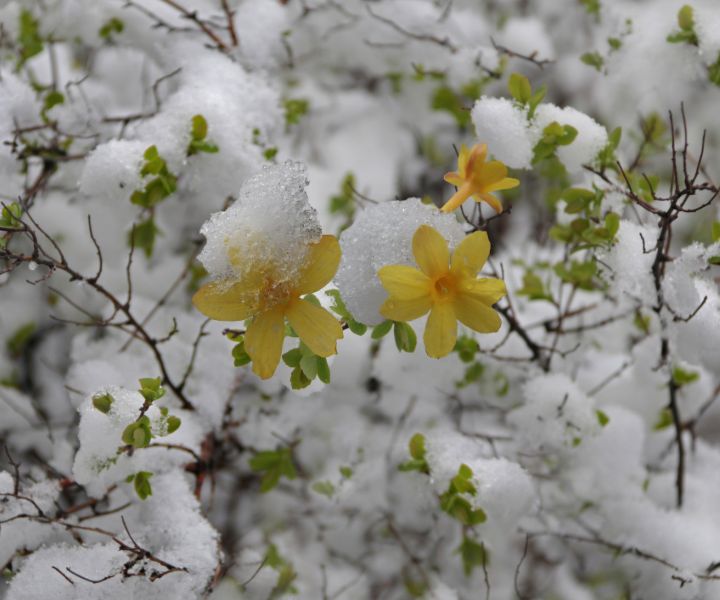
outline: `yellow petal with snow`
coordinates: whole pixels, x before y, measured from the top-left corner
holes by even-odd
[[[415,298],[429,294],[431,283],[430,279],[426,275],[416,268],[406,265],[390,265],[378,269],[378,276],[383,286],[390,296],[403,300]]]
[[[501,320],[499,314],[489,306],[476,297],[472,295],[460,293],[455,299],[453,303],[456,316],[466,326],[480,333],[490,333],[498,331],[501,326]]]
[[[331,235],[323,235],[318,242],[310,246],[305,262],[305,265],[300,274],[299,281],[296,291],[301,295],[314,292],[322,288],[330,282],[336,273],[341,257],[341,251],[339,243],[336,237]]]
[[[424,342],[427,355],[433,358],[440,358],[450,353],[453,349],[455,345],[457,336],[457,323],[455,313],[451,303],[444,302],[435,304],[432,309],[425,328],[424,335]]]
[[[421,225],[416,231],[413,237],[412,244],[413,252],[416,262],[425,275],[431,278],[437,277],[448,271],[450,255],[447,242],[438,231],[431,227],[426,225]]]
[[[490,252],[490,244],[487,233],[483,231],[477,231],[465,237],[456,248],[453,253],[451,264],[451,268],[453,272],[458,274],[462,273],[474,277],[480,270],[486,262]]]
[[[379,309],[380,314],[386,318],[395,321],[411,321],[416,319],[427,313],[432,307],[432,302],[430,294],[410,299],[399,299],[395,297],[388,298]]]
[[[241,321],[253,315],[258,309],[256,302],[256,291],[245,282],[237,282],[228,286],[228,282],[219,281],[203,285],[193,296],[192,303],[200,312],[214,320],[221,321]]]
[[[315,355],[326,357],[336,353],[336,342],[343,337],[342,325],[326,310],[313,304],[306,300],[296,299],[287,307],[286,315],[291,325],[300,338]]]
[[[285,332],[284,315],[285,306],[278,306],[256,316],[248,328],[244,339],[246,352],[252,358],[253,372],[263,379],[271,377],[274,373],[280,360]]]
[[[489,306],[496,303],[507,293],[504,281],[496,278],[480,278],[482,279],[462,280],[459,291],[463,294],[469,295]]]

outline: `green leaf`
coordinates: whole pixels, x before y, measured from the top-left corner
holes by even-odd
[[[311,353],[303,355],[300,361],[299,366],[306,378],[311,382],[317,375],[317,358],[314,354]]]
[[[609,418],[605,412],[599,409],[596,410],[596,415],[598,422],[599,423],[601,427],[605,427],[609,422]]]
[[[145,398],[146,402],[151,403],[165,395],[165,391],[162,385],[162,379],[158,377],[156,378],[141,378],[139,381],[141,387],[140,391],[141,395]]]
[[[593,67],[598,71],[602,71],[604,64],[604,58],[597,52],[588,52],[581,55],[580,60],[585,64]]]
[[[331,380],[331,374],[328,363],[327,359],[323,357],[316,357],[317,363],[317,376],[324,384],[329,384]]]
[[[207,121],[201,114],[197,114],[192,117],[191,124],[191,133],[193,140],[199,141],[204,140],[207,135],[208,129]]]
[[[46,116],[46,113],[55,106],[63,104],[65,101],[65,96],[60,92],[56,90],[52,90],[44,97],[43,107],[41,112],[43,116]]]
[[[371,339],[379,339],[385,336],[392,329],[393,325],[393,321],[387,320],[381,323],[373,328],[371,335]]]
[[[136,493],[141,500],[145,500],[152,495],[152,488],[150,483],[150,479],[153,475],[153,472],[144,471],[140,471],[135,474],[134,481],[134,488]]]
[[[29,59],[41,53],[44,47],[43,39],[40,34],[39,23],[30,10],[22,9],[19,15],[19,27],[18,38],[19,50],[18,69]]]
[[[2,211],[0,214],[0,227],[19,229],[21,226],[20,219],[23,213],[21,205],[17,202],[14,202],[2,207]]]
[[[508,85],[508,90],[510,94],[515,100],[524,105],[528,103],[532,96],[532,88],[528,78],[519,73],[512,73],[509,78]]]
[[[111,39],[113,33],[121,33],[124,29],[124,22],[116,17],[112,17],[112,18],[102,25],[98,33],[101,38],[107,40]]]
[[[715,265],[716,266],[720,265],[720,256],[713,256],[708,259],[708,263],[711,265]]]
[[[150,258],[152,255],[156,238],[160,231],[157,227],[152,216],[148,219],[136,224],[128,234],[128,245],[132,246],[143,251],[146,257]]]
[[[694,21],[693,8],[689,5],[683,5],[678,12],[677,17],[678,26],[685,31],[692,31],[694,27]]]
[[[715,242],[716,242],[720,241],[720,221],[715,221],[712,225],[712,229],[711,234],[713,244]]]
[[[310,105],[308,99],[298,98],[289,98],[284,100],[285,116],[286,125],[289,126],[298,124],[303,116],[308,112]]]
[[[319,481],[314,483],[310,488],[317,493],[325,496],[331,499],[335,492],[335,488],[333,484],[329,481]]]
[[[169,416],[167,419],[167,433],[168,435],[173,433],[179,429],[181,425],[181,419],[176,416]]]
[[[92,397],[92,401],[94,408],[103,413],[106,414],[110,411],[114,399],[111,394],[107,393],[97,394]]]
[[[425,443],[425,439],[424,435],[420,433],[416,433],[411,438],[408,445],[410,454],[413,459],[421,460],[425,459],[426,450]]]
[[[540,277],[531,271],[526,271],[523,277],[523,286],[515,292],[519,295],[526,296],[532,301],[545,300],[552,302],[553,298],[546,288],[545,285]]]
[[[463,129],[467,128],[471,123],[470,111],[466,109],[462,98],[454,91],[449,87],[444,85],[437,88],[432,97],[431,107],[433,111],[446,112],[453,116],[458,126]]]
[[[417,338],[415,333],[411,326],[407,323],[401,322],[394,322],[394,336],[396,345],[399,351],[410,352],[414,352],[417,344]]]
[[[307,387],[310,385],[311,381],[305,374],[299,366],[291,371],[290,381],[292,389],[302,389]]]
[[[353,469],[350,467],[346,466],[342,466],[338,469],[341,475],[344,479],[350,479],[353,475]]]
[[[668,408],[664,408],[661,412],[657,421],[653,428],[654,431],[658,431],[666,428],[674,424],[674,422],[671,410]]]
[[[489,555],[483,543],[478,543],[467,536],[463,536],[463,540],[458,550],[462,559],[464,573],[466,577],[470,576],[475,568],[486,568],[489,563]]]
[[[672,375],[672,379],[675,385],[679,387],[685,385],[692,383],[698,380],[700,376],[699,372],[692,371],[688,371],[676,366],[673,368]]]
[[[278,148],[276,147],[269,147],[263,151],[263,155],[266,160],[270,161],[274,159],[278,152]]]
[[[285,364],[289,367],[293,368],[299,366],[300,362],[303,357],[302,353],[299,348],[294,348],[282,355],[282,359]]]
[[[475,339],[466,335],[461,335],[457,340],[453,351],[458,353],[458,355],[462,362],[469,363],[473,361],[477,352],[479,351],[479,344]]]
[[[232,356],[234,360],[234,367],[240,367],[249,364],[252,360],[250,356],[246,351],[244,343],[244,339],[240,339],[239,343],[234,346],[232,352]]]
[[[35,322],[29,322],[18,327],[6,342],[6,349],[11,358],[19,358],[28,346],[32,339],[37,329],[37,326]]]
[[[293,480],[298,476],[293,461],[292,452],[290,448],[281,448],[277,450],[259,451],[249,460],[250,467],[253,471],[263,474],[260,487],[260,492],[265,493],[276,487],[281,477]]]

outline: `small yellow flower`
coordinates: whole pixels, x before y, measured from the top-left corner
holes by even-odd
[[[476,202],[486,201],[497,213],[502,213],[503,207],[499,200],[491,192],[517,187],[519,183],[518,179],[506,177],[508,168],[501,162],[496,161],[485,162],[487,155],[487,144],[476,144],[470,151],[464,144],[461,148],[458,158],[458,171],[447,173],[444,177],[445,181],[457,187],[457,191],[440,210],[444,212],[451,212],[472,196]]]
[[[491,278],[476,279],[477,275],[489,256],[490,244],[486,233],[481,231],[469,235],[458,245],[451,258],[446,240],[432,227],[421,225],[413,236],[413,254],[420,269],[405,265],[392,265],[379,268],[378,275],[389,296],[380,309],[380,313],[388,319],[396,321],[412,321],[430,311],[424,334],[424,342],[428,356],[439,359],[453,351],[457,335],[457,321],[480,333],[497,332],[501,325],[500,317],[491,307],[507,292],[503,280]]]
[[[325,235],[316,243],[310,246],[306,260],[296,281],[290,282],[279,280],[270,266],[257,269],[241,280],[231,283],[224,281],[210,282],[198,290],[193,298],[193,303],[198,310],[213,320],[224,321],[239,321],[254,317],[246,331],[245,348],[253,363],[253,370],[260,378],[267,379],[273,375],[280,360],[285,334],[285,319],[289,322],[300,338],[315,355],[326,357],[336,353],[336,342],[344,336],[340,323],[326,310],[300,297],[323,288],[334,276],[339,264],[341,253],[339,244],[335,236]]]

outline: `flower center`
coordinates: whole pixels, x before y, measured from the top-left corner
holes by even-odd
[[[450,299],[455,295],[456,283],[455,279],[450,272],[441,276],[434,281],[433,288],[435,299],[441,301]]]

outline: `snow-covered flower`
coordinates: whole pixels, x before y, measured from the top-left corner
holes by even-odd
[[[285,332],[286,318],[302,341],[318,356],[326,357],[336,353],[336,342],[344,336],[339,323],[328,311],[301,296],[317,291],[326,285],[334,276],[340,260],[341,252],[337,239],[331,235],[325,235],[309,247],[305,261],[296,278],[290,281],[284,280],[278,276],[273,263],[259,264],[242,278],[234,281],[223,280],[210,282],[199,289],[193,297],[193,302],[197,309],[212,319],[222,321],[239,321],[253,317],[245,335],[245,348],[253,363],[253,371],[260,377],[266,379],[273,375],[280,360]],[[236,255],[230,248],[229,256]]]
[[[503,280],[493,278],[476,278],[490,253],[490,244],[486,232],[476,232],[466,237],[457,247],[451,257],[447,242],[433,227],[423,225],[418,228],[413,238],[413,254],[420,269],[405,265],[385,266],[378,271],[378,276],[390,296],[379,310],[386,318],[397,321],[410,321],[430,312],[424,334],[424,340],[427,354],[436,359],[451,353],[456,341],[458,320],[468,327],[481,333],[497,332],[502,324],[500,318],[491,306],[507,293]]]
[[[445,174],[445,181],[457,187],[457,191],[445,204],[441,210],[446,213],[454,210],[471,197],[477,202],[485,201],[498,213],[503,211],[502,205],[498,198],[490,192],[511,189],[519,185],[519,180],[507,177],[507,167],[500,161],[486,161],[488,149],[486,144],[476,144],[470,150],[463,144],[458,157],[458,171]]]

